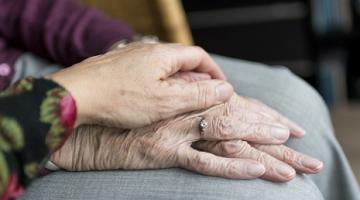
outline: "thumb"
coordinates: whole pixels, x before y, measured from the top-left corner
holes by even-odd
[[[171,92],[176,92],[176,96],[179,97],[180,102],[176,102],[175,111],[176,109],[177,114],[193,111],[204,109],[211,107],[215,105],[223,103],[229,100],[234,93],[233,88],[228,82],[220,80],[201,80],[203,81],[198,81],[184,84],[176,90]]]

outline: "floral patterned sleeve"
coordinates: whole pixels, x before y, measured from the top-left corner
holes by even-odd
[[[47,160],[48,155],[62,145],[72,131],[76,117],[76,107],[75,102],[71,95],[63,88],[50,80],[28,78],[18,82],[11,86],[6,90],[0,93],[0,199],[14,199],[20,196],[24,192],[22,188],[27,186],[32,179],[36,176]]]

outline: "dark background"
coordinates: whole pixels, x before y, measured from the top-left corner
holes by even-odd
[[[360,96],[360,57],[358,53],[360,49],[360,17],[359,12],[360,0],[236,0],[182,0],[196,45],[201,46],[213,53],[249,60],[262,62],[272,65],[284,65],[288,67],[295,73],[303,78],[316,88],[323,96],[330,106],[335,106],[345,104],[349,101],[358,100]]]

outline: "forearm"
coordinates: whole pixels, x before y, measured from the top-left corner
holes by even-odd
[[[6,90],[0,93],[0,170],[0,193],[1,199],[8,199],[20,195],[21,188],[26,186],[36,176],[48,154],[54,151],[62,145],[71,132],[76,118],[76,107],[74,101],[68,92],[58,85],[50,81],[42,79],[25,79],[15,84]]]

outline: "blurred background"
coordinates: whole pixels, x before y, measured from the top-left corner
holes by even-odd
[[[360,0],[220,0],[105,0],[81,0],[86,4],[98,8],[114,18],[127,22],[139,33],[157,35],[162,41],[200,45],[210,52],[232,57],[261,62],[271,65],[285,65],[316,88],[323,97],[330,108],[337,136],[345,151],[360,182],[360,56],[359,52],[360,48]]]

